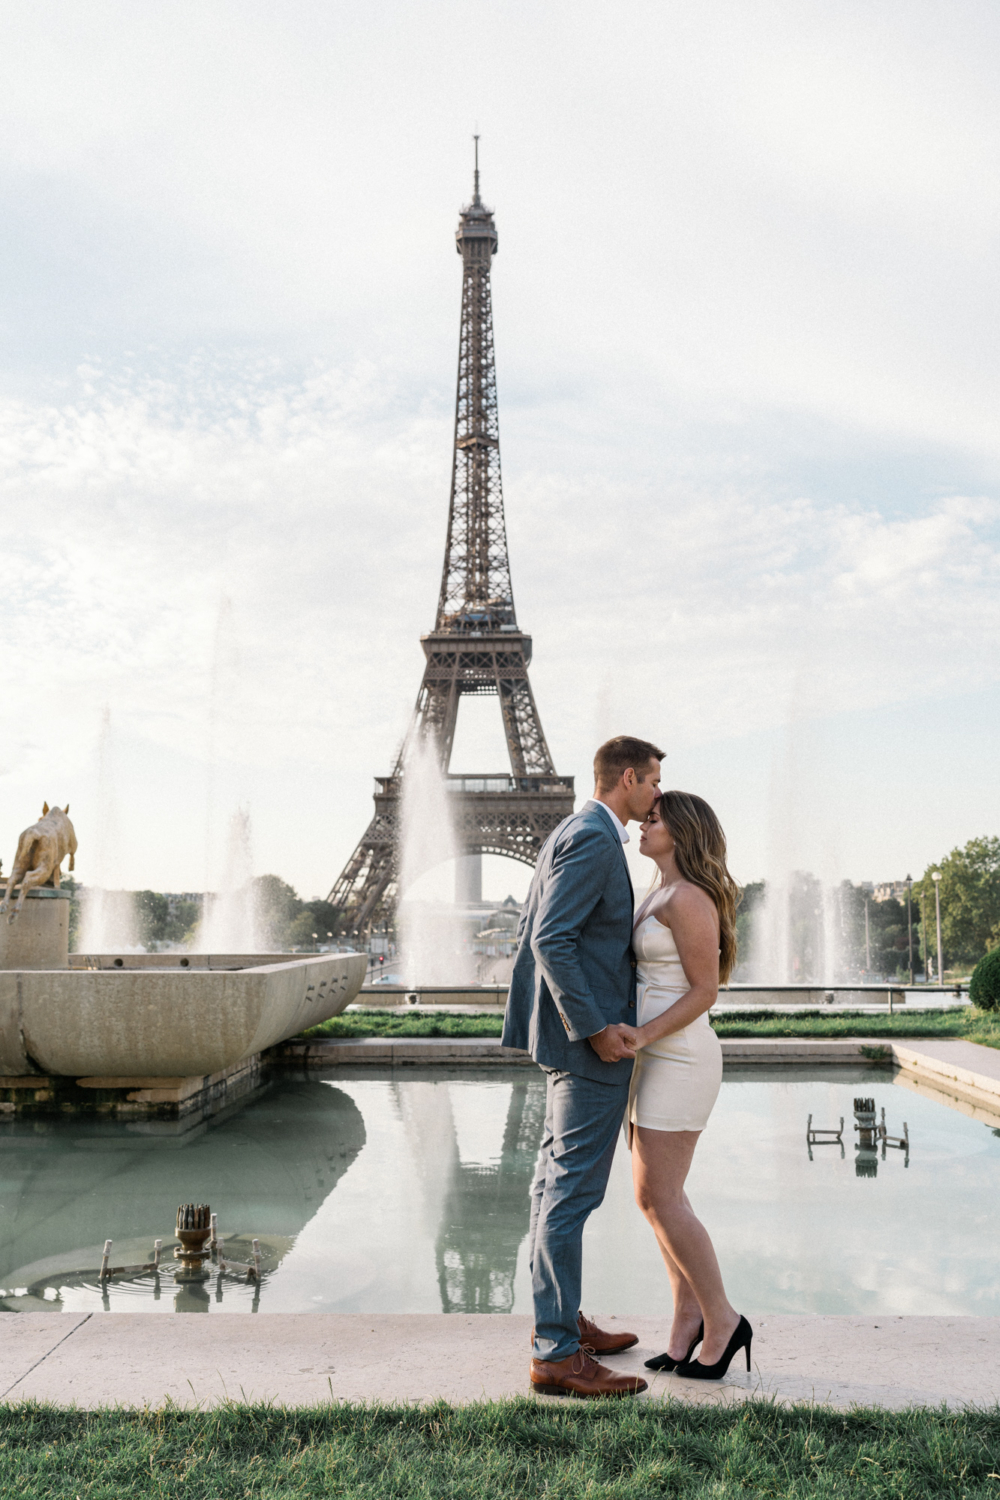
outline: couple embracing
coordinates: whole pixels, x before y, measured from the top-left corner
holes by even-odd
[[[546,1113],[542,1147],[531,1192],[529,1255],[535,1318],[530,1376],[532,1387],[549,1394],[631,1395],[646,1388],[644,1379],[617,1373],[599,1361],[638,1343],[634,1334],[601,1330],[581,1313],[582,1237],[587,1217],[602,1203],[623,1119],[631,1150],[636,1202],[655,1233],[673,1292],[673,1320],[667,1350],[645,1364],[696,1379],[721,1379],[741,1348],[750,1367],[751,1326],[729,1303],[710,1238],[683,1191],[695,1147],[716,1100],[722,1077],[721,1049],[707,1013],[736,961],[735,912],[738,888],[727,870],[725,836],[710,806],[692,794],[659,790],[661,751],[648,741],[622,736],[603,744],[595,757],[595,796],[557,828],[542,848],[522,918],[503,1035],[504,1045],[528,1050],[546,1073]],[[639,848],[659,869],[659,880],[637,910],[623,848],[630,820],[641,824]]]

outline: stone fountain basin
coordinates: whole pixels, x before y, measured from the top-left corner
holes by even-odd
[[[0,1076],[25,1076],[35,1072],[64,1076],[99,1075],[103,1077],[189,1077],[218,1073],[311,1026],[342,1012],[358,993],[367,970],[367,956],[360,952],[263,961],[252,955],[246,968],[180,967],[175,956],[162,955],[171,968],[156,968],[145,955],[142,967],[126,967],[135,960],[125,956],[119,969],[112,958],[93,959],[93,969],[0,971]]]

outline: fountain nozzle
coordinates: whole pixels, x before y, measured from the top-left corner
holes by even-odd
[[[206,1244],[212,1234],[212,1217],[209,1205],[185,1204],[177,1209],[176,1231],[180,1243],[179,1260],[184,1271],[197,1271],[209,1254]]]

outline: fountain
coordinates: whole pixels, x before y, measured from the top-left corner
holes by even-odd
[[[464,940],[465,935],[454,905],[445,900],[424,901],[413,898],[413,887],[431,869],[447,864],[449,871],[454,870],[458,854],[449,795],[441,768],[437,743],[431,735],[414,737],[408,751],[402,785],[402,829],[399,919],[405,981],[408,986],[470,986],[474,983],[473,961]]]
[[[183,1271],[199,1273],[209,1254],[207,1244],[213,1232],[211,1209],[207,1204],[185,1204],[178,1207],[176,1221],[176,1232],[180,1245],[177,1257]]]
[[[8,907],[18,885],[20,898],[3,924],[5,945],[0,946],[0,1114],[79,1110],[127,1116],[150,1114],[177,1116],[205,1110],[252,1088],[259,1081],[262,1052],[296,1033],[340,1013],[359,992],[368,965],[364,953],[339,953],[310,957],[287,954],[68,954],[68,893],[59,890],[61,860],[76,849],[76,836],[64,810],[46,808],[42,819],[23,833],[2,905]]]
[[[206,894],[204,913],[196,934],[195,949],[198,953],[262,953],[270,946],[270,935],[265,915],[258,907],[253,884],[252,836],[248,808],[240,807],[232,814],[228,833],[221,887],[217,893]]]

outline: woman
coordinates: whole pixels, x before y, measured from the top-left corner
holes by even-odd
[[[734,1355],[743,1347],[749,1371],[752,1327],[728,1302],[711,1238],[692,1210],[684,1188],[697,1142],[717,1098],[722,1076],[721,1048],[707,1015],[736,961],[735,913],[739,891],[726,866],[726,841],[717,817],[705,801],[693,794],[666,790],[640,829],[640,851],[656,862],[661,879],[636,913],[632,940],[638,963],[638,1024],[633,1033],[636,1054],[628,1110],[636,1202],[653,1228],[670,1278],[674,1304],[673,1322],[667,1352],[646,1362],[647,1366],[701,1379],[722,1379]],[[700,1358],[691,1358],[701,1342]]]

